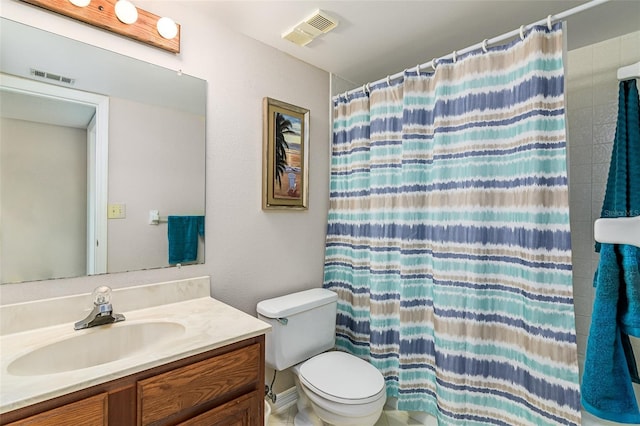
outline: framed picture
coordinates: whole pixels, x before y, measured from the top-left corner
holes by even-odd
[[[309,110],[270,98],[264,98],[263,103],[263,189],[262,206],[263,210],[276,209],[294,209],[303,210],[308,208],[308,180]]]

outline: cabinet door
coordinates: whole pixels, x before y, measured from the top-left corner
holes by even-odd
[[[38,426],[58,426],[63,425],[86,426],[107,426],[108,422],[107,415],[108,394],[106,392],[95,396],[72,403],[11,423],[6,426],[25,426],[29,425]]]
[[[261,426],[263,420],[260,414],[261,402],[260,394],[257,390],[252,393],[242,396],[193,418],[184,422],[177,426]]]

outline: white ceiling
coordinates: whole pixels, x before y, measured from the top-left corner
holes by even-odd
[[[21,120],[25,120],[53,125],[83,129],[86,129],[91,119],[95,114],[95,107],[74,102],[67,102],[43,96],[34,96],[29,94],[7,90],[3,88],[0,91],[0,117]]]
[[[318,1],[308,0],[286,1],[209,1],[188,1],[188,7],[196,8],[202,13],[228,27],[345,79],[357,86],[418,65],[499,35],[587,2],[570,0],[554,1],[532,0],[492,1],[470,0],[375,1]],[[568,18],[568,44],[571,49],[631,32],[640,30],[640,0],[615,0]],[[314,40],[304,48],[280,38],[282,34],[311,14],[318,8],[339,20],[339,26],[334,30]]]

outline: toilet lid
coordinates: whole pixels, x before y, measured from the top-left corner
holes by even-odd
[[[305,362],[300,366],[299,377],[302,383],[321,396],[337,402],[365,403],[375,400],[384,389],[385,383],[384,378],[380,372],[369,363],[353,355],[337,351],[333,351],[318,355]]]

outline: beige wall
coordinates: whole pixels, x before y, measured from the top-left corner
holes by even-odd
[[[618,91],[617,71],[619,67],[640,61],[640,31],[568,52],[567,69],[567,111],[569,159],[570,206],[572,241],[574,294],[578,351],[580,357],[584,357],[591,319],[594,298],[593,277],[598,264],[598,254],[594,252],[593,223],[600,215],[603,202],[616,127]]]
[[[9,281],[38,280],[49,277],[82,275],[86,273],[86,200],[87,134],[85,130],[13,119],[1,118],[0,123],[0,149],[3,153],[0,168],[0,227],[1,231],[0,282]]]
[[[0,286],[0,302],[5,303],[90,291],[98,285],[110,285],[114,288],[205,275],[211,275],[213,296],[253,315],[258,300],[297,290],[320,286],[323,278],[324,244],[328,203],[329,101],[329,74],[260,43],[226,29],[212,18],[193,11],[184,2],[140,1],[137,5],[159,15],[169,15],[181,24],[181,54],[175,55],[42,10],[14,0],[0,0],[0,13],[4,17],[83,41],[207,80],[206,219],[206,263],[202,265],[113,274],[101,276],[6,285]],[[311,113],[310,129],[309,210],[301,212],[262,212],[261,207],[262,129],[262,97],[270,97],[310,109]]]

